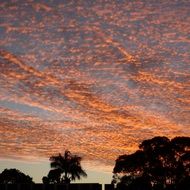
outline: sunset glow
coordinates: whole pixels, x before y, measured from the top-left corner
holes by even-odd
[[[55,153],[62,152],[67,149],[82,156],[90,169],[94,170],[99,162],[101,171],[112,171],[114,162],[118,155],[135,151],[142,140],[156,136],[166,136],[170,138],[183,135],[190,136],[190,21],[190,0],[144,0],[140,1],[122,0],[109,1],[97,0],[60,1],[56,0],[37,1],[31,0],[0,0],[0,150],[0,158],[4,159],[25,160],[43,160]]]

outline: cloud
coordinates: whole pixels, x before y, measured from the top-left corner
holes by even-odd
[[[172,137],[182,135],[190,135],[189,104],[189,58],[188,54],[189,46],[188,34],[189,28],[189,17],[188,2],[166,0],[162,2],[113,1],[109,3],[98,1],[93,3],[68,1],[64,4],[60,2],[56,4],[49,0],[45,4],[28,1],[22,4],[18,1],[14,3],[8,1],[3,3],[0,12],[2,22],[0,26],[0,106],[0,146],[1,150],[0,157],[20,159],[41,159],[46,158],[55,153],[62,152],[67,149],[83,155],[88,163],[91,159],[96,163],[102,162],[109,167],[113,165],[115,159],[118,155],[135,151],[139,142],[157,135]]]

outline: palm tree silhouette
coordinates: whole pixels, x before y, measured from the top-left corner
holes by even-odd
[[[66,150],[63,156],[59,152],[59,155],[58,156],[54,156],[50,157],[50,164],[52,169],[56,170],[61,173],[60,182],[63,183],[70,183],[72,179],[73,180],[79,179],[80,181],[81,176],[83,177],[87,177],[87,176],[86,172],[82,169],[80,162],[81,162],[82,158],[76,155],[72,155],[70,151]]]

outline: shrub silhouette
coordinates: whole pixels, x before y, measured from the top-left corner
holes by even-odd
[[[148,189],[175,189],[184,186],[190,176],[190,137],[177,137],[171,140],[166,137],[155,137],[148,140],[144,140],[139,146],[139,150],[132,154],[128,155],[122,155],[117,158],[113,171],[114,175],[114,181],[117,181],[118,185],[118,189],[123,189],[123,186],[125,186],[129,189],[138,189],[137,187]],[[115,179],[117,175],[117,180]]]
[[[5,169],[0,175],[0,183],[3,184],[10,184],[23,183],[27,184],[28,183],[33,183],[32,178],[30,176],[26,175],[20,171],[16,169]]]

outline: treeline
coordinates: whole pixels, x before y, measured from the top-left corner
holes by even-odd
[[[113,171],[113,178],[111,184],[118,190],[190,190],[190,137],[176,137],[170,140],[166,137],[162,137],[158,136],[151,139],[145,140],[139,145],[139,149],[132,154],[120,155],[116,160],[115,165]],[[82,158],[79,156],[71,154],[71,152],[66,150],[63,155],[60,154],[50,157],[50,163],[51,169],[47,175],[42,178],[43,184],[70,184],[70,182],[83,177],[87,177],[86,171],[82,168],[81,163]],[[5,169],[0,175],[0,183],[6,184],[23,183],[34,183],[31,177],[24,174],[18,170],[14,169]]]

